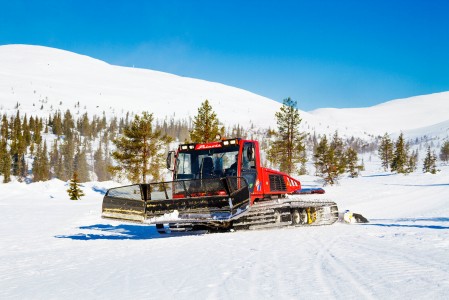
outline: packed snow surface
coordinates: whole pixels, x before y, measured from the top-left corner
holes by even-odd
[[[339,223],[330,226],[291,228],[196,235],[188,234],[159,235],[154,226],[125,223],[101,219],[101,203],[104,191],[116,183],[86,183],[83,188],[86,196],[79,201],[70,201],[66,193],[67,184],[58,180],[28,184],[16,182],[0,186],[0,299],[334,299],[449,299],[449,167],[443,167],[437,175],[414,173],[407,176],[388,173],[365,172],[362,177],[355,179],[343,178],[339,185],[327,188],[326,196],[338,203],[340,211],[347,209],[360,213],[372,221],[365,225],[350,225]],[[306,187],[319,184],[313,176],[300,177]]]

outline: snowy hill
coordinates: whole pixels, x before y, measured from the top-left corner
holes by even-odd
[[[193,117],[201,103],[206,99],[210,101],[220,120],[227,125],[239,124],[245,127],[253,125],[258,128],[276,127],[274,113],[279,110],[280,103],[241,89],[203,80],[188,78],[156,71],[115,66],[96,59],[62,50],[39,46],[21,45],[6,45],[0,47],[0,111],[14,113],[15,106],[19,103],[21,111],[30,115],[48,116],[49,112],[59,109],[63,111],[69,109],[75,112],[100,115],[104,112],[108,115],[120,116],[128,111],[139,112],[146,110],[154,113],[157,118],[173,117],[179,119]],[[343,136],[352,136],[370,139],[369,135],[380,135],[386,132],[390,133],[428,127],[449,120],[449,92],[391,101],[380,105],[366,108],[332,109],[328,108],[316,110],[309,113],[301,111],[302,129],[308,132],[331,134],[337,129]],[[79,101],[80,108],[74,108]]]
[[[447,131],[449,127],[447,123],[444,126],[444,122],[449,122],[449,92],[445,92],[389,101],[375,106],[364,108],[350,108],[344,109],[326,108],[320,109],[310,112],[314,116],[331,120],[337,123],[346,124],[363,129],[374,134],[381,135],[386,132],[393,133],[412,131],[414,135],[419,132],[422,134],[427,134],[425,128],[429,127],[433,135],[440,135],[441,131]],[[440,126],[432,126],[440,123]]]
[[[92,114],[101,115],[104,110],[108,114],[120,114],[127,111],[139,112],[145,110],[152,112],[159,118],[169,117],[186,118],[195,116],[200,103],[208,98],[223,123],[249,126],[251,122],[258,126],[274,125],[273,116],[281,105],[277,102],[241,89],[197,79],[183,77],[155,71],[114,66],[92,58],[61,50],[38,46],[16,45],[0,46],[0,101],[2,110],[13,109],[18,101],[23,111],[47,116],[50,109],[71,109],[80,101],[80,107]]]

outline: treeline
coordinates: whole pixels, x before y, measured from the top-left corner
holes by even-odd
[[[378,151],[384,169],[406,174],[417,169],[418,151],[410,151],[410,143],[405,142],[402,133],[394,143],[387,134],[368,143],[362,139],[353,137],[342,139],[336,131],[331,137],[314,133],[306,133],[299,130],[301,120],[295,101],[287,97],[280,110],[275,115],[279,127],[262,131],[253,127],[244,129],[241,125],[226,126],[219,122],[217,115],[207,100],[201,104],[197,115],[191,119],[177,120],[173,117],[160,120],[154,119],[152,114],[138,116],[127,113],[124,117],[107,119],[105,114],[91,117],[85,113],[76,118],[68,109],[64,112],[56,111],[45,118],[21,115],[19,109],[14,116],[1,115],[0,150],[0,173],[3,177],[3,182],[9,182],[14,175],[19,181],[43,181],[56,178],[66,181],[72,178],[76,172],[79,181],[84,182],[92,180],[105,181],[120,173],[120,168],[129,173],[141,162],[146,161],[138,167],[143,172],[126,175],[134,180],[148,176],[154,178],[159,177],[163,162],[160,153],[164,148],[160,144],[152,155],[157,163],[147,161],[148,155],[143,152],[143,159],[136,160],[136,151],[127,149],[138,144],[136,140],[145,134],[139,130],[152,131],[146,133],[153,141],[155,146],[161,140],[168,146],[168,141],[185,142],[204,142],[214,140],[217,134],[227,137],[238,137],[259,140],[262,148],[266,154],[265,158],[273,167],[289,174],[304,174],[308,172],[306,165],[310,160],[315,168],[315,174],[323,178],[327,184],[335,184],[341,175],[346,174],[356,178],[364,167],[363,162],[359,160],[358,154]],[[429,147],[423,166],[423,172],[435,173],[437,156]],[[441,148],[440,159],[447,163],[449,159],[449,144],[447,140]],[[144,147],[151,148],[153,144],[149,144]]]
[[[107,180],[111,178],[107,170],[107,166],[110,162],[108,150],[111,141],[126,124],[124,120],[118,122],[115,118],[107,124],[105,116],[101,118],[95,116],[90,120],[86,113],[76,121],[68,109],[63,115],[59,110],[46,118],[21,116],[19,109],[16,115],[9,117],[3,114],[1,127],[0,164],[0,175],[3,175],[3,182],[11,181],[11,175],[16,177],[20,181],[30,178],[34,181],[43,181],[56,178],[66,181],[72,177],[74,172],[77,172],[81,182],[87,181],[93,178],[99,180]],[[91,144],[96,143],[95,152]]]
[[[386,132],[380,141],[378,149],[378,155],[381,160],[381,164],[385,171],[391,171],[404,174],[408,174],[418,169],[418,150],[411,150],[411,142],[406,142],[402,132],[395,142],[392,140]],[[425,157],[423,161],[422,170],[425,173],[429,173],[434,174],[438,171],[436,165],[438,157],[435,151],[431,149],[430,144],[427,148]],[[449,141],[445,141],[441,147],[439,158],[444,163],[448,163],[449,159]]]
[[[57,110],[46,117],[27,116],[18,109],[15,115],[9,116],[5,114],[1,115],[0,150],[0,173],[3,177],[3,183],[11,182],[11,176],[16,177],[18,181],[45,181],[55,178],[65,181],[71,179],[76,171],[79,182],[94,180],[103,181],[112,179],[115,159],[111,155],[116,146],[113,142],[123,135],[125,129],[133,122],[134,116],[128,112],[121,118],[114,116],[108,119],[104,116],[89,116],[86,112],[77,118],[69,109],[64,112]],[[181,142],[189,141],[193,124],[193,120],[176,120],[172,118],[166,118],[162,120],[152,120],[155,131],[159,131],[173,140]],[[242,137],[246,137],[245,130],[239,125],[226,128],[221,124],[221,132],[232,134]]]

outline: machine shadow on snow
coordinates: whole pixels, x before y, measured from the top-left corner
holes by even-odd
[[[81,230],[91,230],[105,232],[103,233],[81,233],[70,235],[57,235],[56,238],[62,238],[76,240],[146,240],[155,239],[185,236],[200,235],[202,234],[197,232],[193,233],[191,232],[173,233],[166,235],[162,235],[159,233],[154,225],[133,225],[123,224],[115,226],[108,224],[95,224],[97,225],[82,226],[78,228]]]
[[[404,218],[392,220],[383,220],[385,219],[372,220],[373,222],[368,224],[364,224],[361,226],[367,226],[390,227],[414,228],[438,229],[448,230],[449,226],[445,226],[446,224],[443,225],[439,224],[421,224],[424,222],[429,222],[433,223],[435,222],[442,223],[449,222],[449,218],[445,217],[436,217],[434,218]],[[410,222],[414,224],[399,224],[402,222]]]
[[[440,187],[449,186],[449,182],[448,184],[385,184],[383,185],[399,186],[416,187]]]

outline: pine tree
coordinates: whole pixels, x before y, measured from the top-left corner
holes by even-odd
[[[392,171],[396,171],[398,173],[407,173],[408,165],[409,161],[408,148],[406,144],[402,133],[401,133],[398,138],[398,139],[395,144],[395,148],[393,158],[391,164],[391,169]]]
[[[79,184],[77,172],[74,172],[71,180],[70,181],[69,188],[67,191],[68,194],[71,200],[80,200],[84,195],[84,194]]]
[[[161,130],[153,130],[153,115],[144,111],[141,117],[136,115],[133,122],[127,127],[126,127],[122,136],[113,141],[117,149],[111,154],[117,163],[117,166],[111,167],[110,171],[117,175],[124,172],[128,179],[133,182],[137,182],[140,180],[146,184],[148,176],[152,177],[152,180],[156,181],[160,180],[161,175],[160,171],[163,167],[165,154],[164,147],[172,140],[167,136],[162,134]]]
[[[42,143],[38,144],[36,151],[35,156],[32,167],[33,181],[37,182],[38,181],[45,181],[50,179],[50,170],[48,157],[47,152],[47,148],[46,143],[45,141],[43,146],[42,148]]]
[[[346,152],[347,170],[349,173],[350,178],[357,178],[360,172],[363,168],[362,166],[358,164],[358,157],[357,153],[352,147],[348,148]]]
[[[440,150],[440,154],[439,156],[441,161],[442,161],[447,164],[449,161],[449,141],[445,141],[442,146]]]
[[[299,125],[302,120],[299,115],[298,109],[296,108],[297,102],[292,100],[290,97],[283,100],[283,104],[279,111],[274,114],[277,120],[278,131],[275,135],[276,139],[272,144],[268,152],[268,160],[274,164],[279,165],[279,170],[286,173],[291,174],[296,171],[296,164],[304,163],[305,158],[304,134],[299,132]]]
[[[70,112],[70,110],[67,110],[64,115],[64,117],[62,123],[62,128],[63,134],[64,134],[66,139],[71,139],[73,134],[73,129],[75,128],[75,124],[72,116]]]
[[[213,110],[208,100],[205,100],[201,105],[198,110],[198,114],[194,117],[193,124],[193,129],[190,133],[190,138],[192,142],[197,143],[202,143],[209,142],[215,140],[216,136],[223,133],[219,128],[219,121],[216,114]]]
[[[74,159],[74,169],[78,176],[79,181],[81,182],[85,182],[89,181],[89,167],[87,163],[86,150],[79,147],[78,148],[78,149]]]
[[[317,176],[323,177],[326,184],[332,185],[337,183],[339,176],[345,172],[347,164],[347,162],[342,142],[337,133],[335,133],[331,142],[332,143],[328,143],[326,136],[322,138],[315,149],[314,154],[316,173]]]
[[[426,173],[436,174],[437,171],[436,166],[436,154],[433,152],[431,150],[430,145],[427,150],[427,152],[426,156],[424,160],[423,167],[423,172]]]
[[[332,140],[330,144],[330,157],[329,157],[331,162],[332,161],[337,173],[336,178],[340,175],[344,173],[345,173],[347,166],[346,154],[345,152],[343,140],[340,138],[337,131],[335,131]]]
[[[418,151],[416,150],[417,151],[413,151],[411,155],[408,158],[408,164],[406,169],[406,173],[411,173],[417,169],[418,155]],[[407,144],[407,149],[409,149],[409,147]]]
[[[100,144],[97,150],[94,154],[94,171],[97,176],[97,180],[100,181],[104,181],[109,180],[111,179],[110,175],[108,171],[108,164],[107,157],[105,158],[103,154],[102,144],[100,142]]]
[[[11,170],[11,165],[12,163],[11,156],[8,150],[7,146],[7,142],[9,137],[8,128],[8,121],[6,115],[3,115],[2,120],[0,135],[0,172],[3,176],[3,182],[6,183],[10,182]]]
[[[326,160],[326,156],[328,152],[329,147],[327,139],[328,138],[324,135],[323,137],[318,143],[314,151],[314,164],[316,171],[315,175],[316,174],[317,176],[321,176],[325,173],[326,169],[327,162]]]
[[[66,181],[70,179],[74,171],[74,160],[76,144],[76,140],[73,135],[70,135],[71,138],[65,139],[63,144],[61,144],[60,149],[60,153],[62,156],[63,172],[62,177],[57,177],[60,179],[64,181]]]
[[[382,167],[383,167],[385,171],[388,171],[392,162],[393,154],[393,143],[387,133],[385,133],[383,137],[381,139],[380,144],[378,149],[378,153],[381,160]]]
[[[33,180],[35,182],[42,181],[43,175],[41,172],[41,163],[42,149],[42,145],[40,144],[38,144],[35,152],[35,156],[32,164],[32,168]]]
[[[54,115],[54,117],[52,118],[50,123],[52,127],[52,130],[53,134],[57,135],[58,137],[63,134],[63,128],[62,123],[61,112],[58,110]]]

